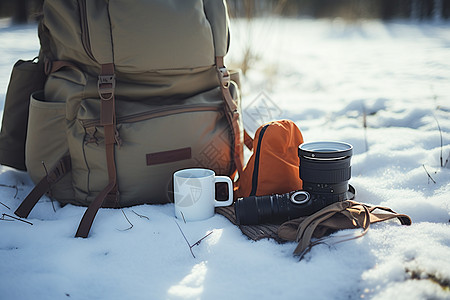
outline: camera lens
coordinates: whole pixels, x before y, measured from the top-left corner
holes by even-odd
[[[299,146],[298,153],[300,163],[299,170],[299,175],[303,182],[303,186],[302,190],[292,191],[288,193],[280,195],[274,194],[275,195],[252,196],[237,199],[235,203],[235,212],[237,224],[246,225],[266,223],[277,223],[304,216],[308,216],[335,202],[347,200],[352,193],[349,189],[348,181],[351,177],[351,159],[353,148],[350,144],[339,142],[326,142],[315,142],[305,143]]]
[[[353,148],[351,144],[340,142],[321,141],[305,143],[299,146],[298,154],[300,160],[299,175],[303,182],[303,190],[316,194],[322,194],[322,196],[334,200],[334,195],[346,193],[348,189],[348,181],[351,177],[351,159]],[[344,199],[335,199],[337,201]]]
[[[238,198],[235,203],[235,210],[236,220],[238,224],[250,224],[273,223],[278,223],[292,218],[291,215],[297,215],[291,211],[295,208],[289,203],[292,202],[290,193],[280,195],[276,194],[263,196],[252,196],[244,198]]]
[[[235,203],[235,207],[236,223],[242,225],[249,225],[265,223],[271,223],[275,224],[284,222],[298,217],[310,215],[324,207],[325,203],[323,199],[317,199],[305,191],[300,190],[280,195],[276,194],[263,196],[252,196],[244,198],[238,198]]]

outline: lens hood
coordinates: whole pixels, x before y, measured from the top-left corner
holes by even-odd
[[[345,157],[352,156],[353,149],[352,145],[344,142],[332,141],[317,141],[315,142],[310,142],[304,143],[299,146],[298,153],[299,157],[304,157],[316,159],[337,159]]]

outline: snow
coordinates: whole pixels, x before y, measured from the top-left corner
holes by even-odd
[[[246,47],[250,46],[253,56],[250,69],[243,80],[243,105],[247,124],[255,108],[263,102],[273,106],[272,115],[260,115],[261,120],[272,118],[293,119],[302,131],[305,141],[324,140],[341,140],[354,145],[351,183],[357,190],[357,201],[387,206],[412,218],[413,226],[401,226],[397,221],[373,224],[365,237],[331,246],[318,245],[301,261],[292,256],[295,243],[278,244],[272,240],[250,241],[224,217],[219,215],[204,221],[179,224],[191,245],[212,231],[198,246],[192,247],[193,257],[176,223],[173,205],[143,205],[122,210],[100,209],[88,239],[72,238],[85,209],[69,205],[54,211],[49,198],[42,198],[28,218],[33,225],[17,221],[0,221],[0,299],[328,299],[450,299],[450,162],[441,168],[440,156],[447,160],[450,152],[450,23],[428,23],[361,21],[352,24],[337,20],[260,19],[251,21],[233,20],[231,52],[227,60],[232,65],[239,63]],[[39,45],[35,26],[10,26],[8,20],[0,20],[0,102],[3,104],[12,65],[18,59],[30,59],[37,55]],[[0,167],[0,203],[0,213],[11,215],[33,186],[28,174],[6,167]],[[134,227],[125,220],[124,212]],[[365,114],[367,128],[363,128]]]

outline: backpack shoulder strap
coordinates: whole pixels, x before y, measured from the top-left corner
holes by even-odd
[[[226,4],[224,0],[204,0],[203,2],[205,15],[207,19],[210,24],[213,37],[214,46],[215,52],[215,56],[221,57],[225,56],[228,50],[229,46],[229,26],[228,13]]]
[[[23,201],[20,206],[16,209],[15,214],[22,218],[27,218],[29,214],[36,204],[41,197],[50,189],[51,185],[57,182],[64,177],[65,174],[71,171],[71,160],[69,155],[66,155],[57,162],[55,166],[51,169],[45,177],[40,180],[38,184],[37,184]]]
[[[228,121],[232,130],[232,146],[233,156],[236,167],[236,171],[241,175],[243,168],[243,147],[244,133],[241,122],[240,122],[238,106],[234,99],[232,98],[230,90],[230,74],[224,64],[224,60],[223,56],[216,56],[216,67],[219,80],[220,87],[225,105],[226,112],[225,113]]]
[[[226,3],[224,0],[205,0],[203,3],[203,8],[207,19],[211,27],[213,37],[215,56],[215,60],[219,83],[225,105],[225,113],[229,124],[232,129],[231,135],[232,145],[232,154],[237,172],[241,174],[243,167],[243,154],[244,132],[240,120],[238,106],[236,102],[233,98],[229,89],[231,81],[231,76],[224,64],[224,56],[227,54],[229,45],[229,24],[228,13]]]

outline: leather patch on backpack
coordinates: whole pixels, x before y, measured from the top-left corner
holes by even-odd
[[[146,154],[146,158],[147,164],[148,166],[178,161],[192,158],[191,152],[191,148],[189,147],[185,147],[187,148],[184,148],[173,150],[159,152]]]

